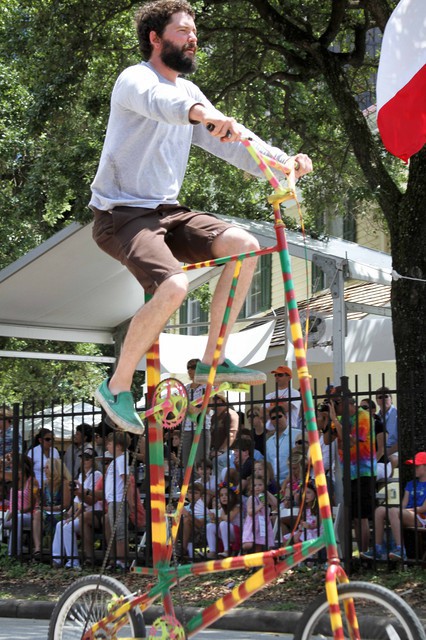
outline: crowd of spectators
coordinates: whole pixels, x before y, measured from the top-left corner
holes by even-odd
[[[205,417],[175,550],[179,557],[188,559],[225,557],[232,554],[271,549],[281,545],[311,539],[322,532],[315,484],[310,463],[309,446],[299,391],[292,387],[292,373],[289,367],[281,366],[272,371],[277,388],[262,401],[247,401],[245,414],[230,403],[226,394],[215,394]],[[29,530],[31,555],[34,560],[77,569],[84,563],[96,563],[95,538],[102,538],[105,549],[114,532],[114,546],[111,568],[126,569],[129,555],[129,530],[142,535],[149,506],[150,487],[146,438],[139,439],[140,449],[135,453],[136,439],[103,423],[96,428],[83,423],[76,427],[72,442],[65,451],[55,447],[54,434],[48,429],[42,428],[24,454],[19,442],[18,487],[3,497],[8,513],[3,518],[5,531],[9,530],[8,541],[9,553],[22,554],[23,532]],[[350,482],[351,519],[360,555],[366,559],[384,557],[383,536],[389,519],[394,542],[387,542],[387,557],[404,559],[406,554],[401,536],[401,524],[411,523],[413,510],[419,526],[426,525],[426,502],[419,492],[426,484],[426,459],[416,468],[417,484],[407,489],[402,512],[377,505],[377,486],[390,480],[398,466],[397,412],[388,388],[382,387],[365,399],[355,399],[349,389],[328,387],[318,406],[316,414],[326,479],[332,506],[343,504],[342,486],[347,472]],[[165,478],[167,499],[171,505],[179,496],[197,422],[187,417],[180,427],[164,433]],[[7,447],[11,444],[10,425],[3,425],[2,479],[5,487],[12,483],[12,466]],[[187,365],[190,381],[187,387],[190,402],[200,400],[205,388],[192,382],[197,359],[190,359]],[[349,453],[349,464],[343,472],[345,439]],[[51,554],[44,553],[47,539]]]
[[[146,513],[134,473],[130,467],[133,444],[129,435],[102,422],[96,427],[83,423],[76,426],[71,444],[65,449],[62,442],[56,447],[54,432],[44,427],[15,459],[10,448],[0,460],[0,473],[3,488],[2,515],[1,521],[3,536],[7,538],[9,554],[30,558],[36,562],[46,561],[57,567],[80,569],[83,563],[93,566],[96,561],[94,538],[99,535],[102,543],[101,558],[114,530],[114,545],[112,550],[110,568],[127,568],[129,530],[142,531],[146,523]],[[24,548],[23,539],[25,532],[29,539]]]

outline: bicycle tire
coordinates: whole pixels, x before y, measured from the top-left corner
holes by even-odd
[[[103,618],[108,612],[108,606],[111,602],[111,598],[115,596],[128,596],[131,592],[120,582],[114,578],[107,576],[92,575],[83,577],[77,580],[67,588],[58,601],[51,616],[48,633],[48,640],[80,640],[84,630],[89,629],[91,625]],[[145,638],[146,634],[143,616],[140,611],[130,610],[127,614],[127,623],[118,632],[117,638],[124,637]]]
[[[425,630],[410,606],[396,594],[382,586],[363,582],[350,582],[350,583],[338,585],[338,595],[344,630],[344,638],[350,638],[343,605],[344,600],[353,598],[360,632],[361,640],[426,640]],[[306,609],[297,625],[293,640],[303,640],[333,638],[329,616],[327,599],[325,592],[315,599]],[[371,612],[366,610],[372,608]]]

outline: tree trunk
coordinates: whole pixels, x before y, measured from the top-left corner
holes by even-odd
[[[399,429],[402,461],[412,457],[414,451],[426,450],[426,288],[426,249],[424,242],[426,235],[426,147],[411,159],[407,189],[405,195],[401,193],[382,163],[380,146],[374,139],[347,84],[344,73],[330,52],[323,54],[322,65],[324,77],[341,115],[347,134],[369,186],[375,194],[389,226],[393,267],[398,274],[418,280],[402,278],[392,282],[392,315],[397,371]],[[412,323],[413,317],[418,319],[415,330],[407,330],[407,325]]]
[[[394,280],[392,286],[392,308],[393,328],[397,365],[399,432],[401,437],[402,459],[411,458],[414,451],[426,450],[426,273],[426,248],[424,243],[426,236],[426,145],[422,150],[411,159],[407,189],[401,201],[397,215],[389,226],[390,231],[393,268],[399,275],[417,279],[411,280],[404,278]],[[411,330],[407,330],[407,325],[411,325]]]

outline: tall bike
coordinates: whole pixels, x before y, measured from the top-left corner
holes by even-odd
[[[284,201],[293,200],[297,202],[294,172],[290,172],[282,165],[258,152],[247,138],[243,143],[272,186],[274,192],[268,199],[273,208],[277,244],[273,247],[186,266],[186,270],[235,262],[234,276],[204,396],[196,402],[189,403],[185,387],[179,380],[170,379],[160,382],[159,351],[158,343],[154,344],[147,356],[148,396],[151,406],[141,417],[148,421],[153,567],[132,566],[134,572],[156,579],[145,593],[132,593],[116,579],[101,574],[80,578],[65,591],[54,609],[49,628],[49,640],[80,640],[127,638],[167,638],[181,640],[192,636],[212,623],[288,570],[325,548],[327,557],[324,594],[314,600],[302,616],[294,634],[295,640],[307,640],[311,638],[332,638],[336,640],[426,640],[426,634],[419,620],[407,604],[394,593],[380,586],[361,582],[350,583],[338,557],[330,504],[323,464],[303,338],[294,290],[288,247],[280,207]],[[194,564],[177,565],[171,561],[185,499],[210,399],[216,393],[233,385],[214,386],[215,375],[242,262],[246,258],[267,254],[278,251],[281,267],[310,449],[310,456],[316,484],[323,533],[316,538],[272,550]],[[241,584],[182,624],[176,618],[171,589],[187,576],[239,570],[258,569]],[[163,440],[163,427],[170,428],[179,423],[187,414],[196,420],[196,427],[179,499],[173,513],[167,513],[165,486]],[[142,612],[159,599],[165,614],[156,620],[147,637]],[[287,178],[287,186],[280,185],[271,168],[282,171]]]

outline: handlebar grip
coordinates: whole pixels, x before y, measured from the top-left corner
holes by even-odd
[[[206,126],[207,130],[210,132],[214,131],[215,127],[216,126],[212,123],[208,123]],[[230,138],[231,136],[232,135],[230,130],[228,130],[225,136],[226,138]]]

